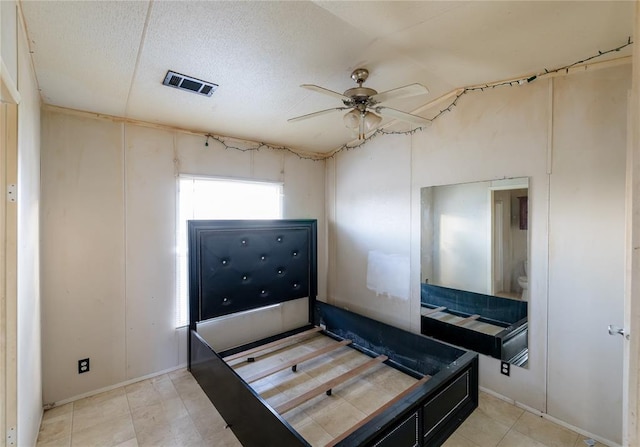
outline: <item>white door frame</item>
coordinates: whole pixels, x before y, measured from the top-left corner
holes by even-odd
[[[17,185],[17,128],[19,95],[12,80],[8,77],[6,67],[0,62],[0,214],[0,446],[17,446],[17,203],[16,192],[12,191],[13,197],[9,198],[9,185]]]
[[[628,124],[626,204],[626,245],[625,298],[623,353],[623,445],[631,447],[640,445],[639,403],[640,399],[639,373],[640,363],[639,359],[640,343],[640,78],[640,41],[640,1],[636,0],[635,9],[632,79],[632,89],[629,95]]]

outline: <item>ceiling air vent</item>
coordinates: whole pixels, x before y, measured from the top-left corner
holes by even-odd
[[[163,84],[172,87],[207,96],[211,96],[218,86],[218,85],[210,82],[204,81],[172,71],[168,71],[164,79]]]

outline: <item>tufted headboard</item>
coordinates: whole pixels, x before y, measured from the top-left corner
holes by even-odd
[[[221,316],[258,308],[308,296],[310,312],[312,312],[317,291],[317,272],[316,251],[317,225],[316,220],[193,220],[188,222],[189,252],[189,294],[190,328],[194,329],[197,322]],[[308,321],[314,321],[310,313]]]

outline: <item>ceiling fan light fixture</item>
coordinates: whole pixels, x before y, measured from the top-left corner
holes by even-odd
[[[373,130],[379,125],[382,120],[382,117],[372,112],[367,111],[364,115],[364,122],[365,132],[369,132]]]
[[[355,130],[359,128],[360,120],[360,113],[357,109],[353,109],[346,113],[343,118],[344,123],[346,127],[350,129]]]

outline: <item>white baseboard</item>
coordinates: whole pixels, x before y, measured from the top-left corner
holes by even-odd
[[[504,401],[513,405],[516,405],[516,401],[512,399],[498,393],[492,390],[483,387],[479,387],[479,390],[485,393]]]
[[[528,412],[561,426],[577,433],[587,438],[590,438],[600,443],[610,447],[622,447],[621,445],[608,440],[582,429],[574,426],[563,421],[524,404],[516,401],[493,391],[479,386],[480,390],[492,396],[509,403]]]
[[[172,372],[180,369],[187,368],[187,363],[175,367],[125,381],[105,387],[77,395],[57,402],[45,404],[43,407],[45,410],[53,408],[88,397],[89,397],[138,382]]]

